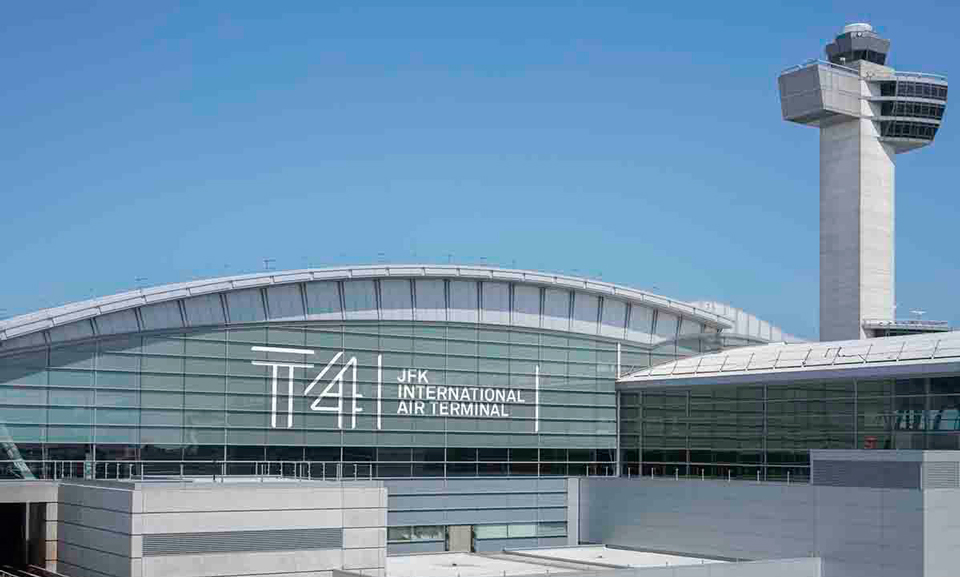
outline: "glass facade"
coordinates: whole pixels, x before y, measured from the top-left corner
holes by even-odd
[[[882,137],[893,138],[912,138],[924,140],[934,140],[938,129],[938,125],[918,122],[900,121],[880,121],[880,133]]]
[[[960,375],[939,377],[872,380],[839,380],[768,384],[761,383],[727,386],[662,387],[620,392],[621,475],[666,475],[756,478],[757,474],[763,479],[809,478],[809,449],[960,449]]]
[[[70,475],[125,476],[132,471],[115,463],[142,461],[145,474],[292,474],[316,477],[394,477],[611,474],[615,473],[617,340],[549,331],[452,323],[355,321],[257,325],[103,338],[0,357],[0,437],[5,453],[5,476],[20,476],[24,461],[35,477],[59,475],[50,467],[70,467]],[[621,342],[622,361],[627,367],[648,366],[653,352]],[[675,359],[676,347],[656,354]]]
[[[926,98],[943,101],[947,101],[948,88],[946,85],[936,84],[925,82],[903,81],[884,81],[880,83],[881,92],[881,96],[899,96],[921,98]]]
[[[945,105],[924,102],[904,101],[886,101],[881,103],[881,116],[913,117],[933,119],[938,120],[942,119],[945,109]]]

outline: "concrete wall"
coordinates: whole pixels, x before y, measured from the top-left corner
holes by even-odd
[[[767,483],[590,478],[581,480],[581,540],[680,553],[760,560],[765,559],[816,557],[823,559],[823,577],[942,576],[956,574],[955,563],[960,534],[960,489],[925,490],[773,484]]]
[[[581,541],[735,559],[793,558],[814,556],[816,550],[814,505],[815,493],[811,485],[784,485],[772,483],[693,481],[641,478],[581,479],[580,512]]]
[[[567,521],[567,478],[503,477],[499,478],[396,479],[383,481],[388,490],[388,526],[439,525],[468,525],[555,522]],[[505,548],[560,546],[569,544],[567,537],[532,537],[526,538],[477,540],[476,545],[478,551],[498,551]],[[399,554],[444,551],[444,541],[393,543],[388,546],[390,554]],[[568,522],[567,532],[571,530]]]
[[[344,484],[318,483],[131,483],[94,481],[61,484],[57,536],[59,549],[58,570],[74,577],[204,577],[269,574],[273,577],[329,575],[333,569],[343,569],[377,577],[384,574],[386,551],[386,490],[377,483]]]
[[[121,483],[88,483],[78,482],[61,482],[57,507],[57,527],[56,532],[58,555],[56,570],[74,577],[97,576],[126,577],[140,574],[139,567],[134,571],[135,558],[140,556],[133,550],[139,547],[135,518],[139,508],[132,485]]]
[[[875,111],[867,100],[861,100],[859,118],[837,117],[837,121],[823,123],[820,133],[820,341],[826,341],[864,338],[862,319],[892,319],[894,312],[894,234],[895,151],[892,146],[880,141],[877,126],[872,119]],[[858,82],[860,94],[870,94],[870,83],[862,80]],[[889,68],[874,66],[879,71],[893,72]]]

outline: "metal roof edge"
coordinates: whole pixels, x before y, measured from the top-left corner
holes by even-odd
[[[263,272],[159,285],[71,303],[16,316],[0,321],[0,341],[22,336],[81,320],[151,304],[208,294],[275,285],[314,281],[389,278],[457,278],[524,283],[570,289],[606,296],[615,296],[625,301],[672,312],[694,319],[716,328],[729,329],[732,325],[724,316],[696,307],[686,302],[620,285],[562,274],[484,266],[428,264],[399,264],[395,265],[367,265]]]

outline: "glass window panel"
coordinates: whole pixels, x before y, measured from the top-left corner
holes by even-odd
[[[95,373],[91,371],[61,370],[51,370],[49,373],[49,383],[51,386],[64,387],[90,387],[93,385]]]
[[[46,413],[47,409],[43,407],[8,407],[0,406],[0,425],[8,423],[22,423],[45,424],[47,421]],[[0,460],[6,459],[6,456],[0,456]]]
[[[146,355],[142,357],[142,371],[146,372],[167,373],[181,373],[183,369],[183,360],[182,356],[170,357],[148,356]]]
[[[98,390],[96,394],[96,405],[99,407],[139,407],[139,397],[140,393],[138,391],[102,390]]]
[[[207,427],[212,426],[224,426],[226,415],[221,411],[192,411],[188,410],[184,412],[184,421],[187,426],[203,426]]]
[[[413,466],[413,477],[436,477],[444,475],[444,463],[415,463]]]
[[[153,410],[143,409],[141,412],[141,421],[144,426],[160,426],[181,427],[183,424],[183,416],[181,411],[177,410]],[[179,432],[177,435],[179,440]]]
[[[445,461],[444,449],[442,447],[434,448],[418,447],[413,449],[413,459],[420,462],[431,461]]]
[[[432,540],[443,540],[445,537],[445,526],[432,525],[430,526],[417,526],[413,527],[412,535],[412,539],[417,541]]]
[[[184,406],[189,409],[223,410],[225,407],[225,396],[221,394],[189,393],[184,393]]]
[[[53,443],[91,443],[93,439],[93,427],[87,426],[61,426],[51,425],[47,427],[47,441]]]
[[[474,534],[476,539],[502,539],[508,537],[508,532],[507,525],[503,524],[496,525],[478,525],[474,526]]]
[[[102,370],[138,371],[140,368],[140,355],[101,353],[97,365],[97,369]]]
[[[50,367],[82,369],[90,369],[94,368],[94,359],[96,355],[96,345],[91,343],[74,346],[54,347],[50,348]]]
[[[89,406],[94,404],[94,391],[91,389],[67,389],[51,388],[48,393],[50,406]]]
[[[559,537],[566,536],[566,522],[542,522],[538,524],[538,536],[543,537]]]
[[[377,451],[377,460],[379,461],[408,462],[412,460],[411,448],[379,448]]]
[[[97,388],[105,388],[136,389],[140,388],[140,375],[137,373],[106,371],[97,371]]]
[[[97,408],[96,419],[98,424],[123,425],[138,425],[140,418],[140,411],[135,409]]]
[[[139,443],[139,429],[135,427],[97,426],[95,431],[97,443],[122,444]]]
[[[179,408],[183,407],[184,397],[183,393],[177,392],[141,391],[141,401],[143,406],[151,408]]]
[[[508,538],[520,538],[537,537],[537,524],[532,523],[530,524],[512,524],[508,525]]]

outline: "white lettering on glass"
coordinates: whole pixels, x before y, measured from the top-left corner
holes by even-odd
[[[511,418],[510,408],[526,404],[529,390],[514,388],[430,384],[429,369],[407,368],[397,371],[397,415],[412,415],[477,418],[484,417]],[[338,428],[344,429],[344,410],[349,411],[351,430],[357,427],[357,415],[365,411],[359,401],[365,397],[360,393],[357,377],[359,360],[354,356],[343,362],[344,351],[337,352],[303,391],[303,396],[309,396],[339,362],[344,364],[323,388],[309,406],[312,411],[336,413]],[[285,369],[287,403],[285,428],[293,428],[294,371],[298,368],[309,369],[314,368],[314,364],[279,361],[267,361],[253,360],[252,365],[271,367],[271,428],[277,428],[280,371]],[[378,354],[376,376],[376,429],[382,429],[383,402],[383,356]],[[539,365],[536,365],[534,380],[534,432],[540,431],[540,386]],[[284,354],[313,355],[315,351],[306,349],[254,346],[251,351]],[[344,379],[349,379],[349,394],[344,391]],[[347,407],[343,401],[349,397],[350,402]]]

